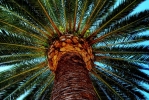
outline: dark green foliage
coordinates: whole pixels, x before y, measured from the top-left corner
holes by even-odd
[[[48,50],[51,45],[60,35],[65,34],[71,34],[75,35],[79,37],[84,37],[92,47],[95,55],[95,60],[93,61],[97,64],[93,68],[90,73],[91,78],[98,96],[102,100],[118,100],[122,99],[135,100],[139,99],[140,100],[145,99],[144,95],[141,91],[149,93],[149,90],[144,87],[141,83],[149,84],[149,75],[143,72],[143,70],[149,70],[149,44],[148,42],[149,38],[149,9],[135,14],[130,13],[141,3],[146,0],[121,0],[117,7],[115,5],[118,0],[0,0],[0,69],[7,68],[9,69],[0,72],[0,99],[8,100],[11,99],[15,100],[21,95],[27,91],[29,91],[27,96],[23,99],[28,100],[48,100],[52,89],[54,76],[47,66],[48,66],[47,56]],[[147,32],[146,34],[142,34],[142,32]],[[143,44],[143,43],[147,42],[148,44]]]

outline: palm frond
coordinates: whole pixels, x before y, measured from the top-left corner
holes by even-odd
[[[47,30],[45,32],[50,32],[46,34],[45,33],[43,33],[44,35],[48,36],[48,37],[52,35],[52,29],[48,28],[43,24],[43,21],[41,22],[41,17],[40,20],[37,18],[37,16],[34,14],[36,12],[30,11],[30,9],[28,9],[30,7],[27,5],[27,2],[24,1],[21,1],[21,3],[19,2],[19,0],[17,1],[12,0],[12,3],[14,3],[13,5],[16,4],[23,12],[26,12],[25,14],[27,14],[25,15],[26,16],[26,15],[29,15],[31,19],[32,18],[33,20],[30,21],[35,21],[36,23],[34,23],[35,24],[38,23],[38,27],[40,24],[43,29]],[[25,6],[26,4],[27,6]],[[36,19],[35,16],[36,16]],[[30,20],[30,19],[27,19]],[[24,13],[23,13],[24,14]],[[24,15],[23,16],[24,16]],[[38,16],[39,17],[39,16]],[[49,34],[50,33],[50,34]]]
[[[47,88],[48,90],[48,87],[52,84],[54,77],[53,75],[52,77],[52,73],[49,77],[48,76],[46,80],[42,82],[44,85],[41,86],[35,94],[33,98],[37,99],[42,98],[42,94],[44,94],[44,92]],[[52,86],[50,89],[51,91]],[[45,83],[46,83],[47,84],[45,84]]]
[[[44,62],[40,64],[39,64],[35,67],[34,68],[35,64],[34,66],[35,63],[36,62],[27,64],[23,63],[19,65],[17,65],[9,70],[7,71],[9,72],[5,71],[0,73],[1,74],[0,78],[1,76],[1,82],[0,83],[7,82],[8,80],[13,81],[9,79],[12,79],[18,76],[23,75],[29,72],[34,70],[39,69],[45,66],[46,63]],[[24,67],[25,66],[27,67]],[[5,74],[6,73],[8,74]]]
[[[100,60],[100,62],[102,62],[104,64],[108,65],[110,69],[115,68],[112,70],[115,70],[116,72],[116,70],[122,73],[123,73],[127,74],[126,73],[128,74],[124,76],[128,76],[127,75],[131,77],[132,75],[135,79],[136,77],[136,80],[141,81],[143,81],[147,83],[149,82],[148,78],[149,76],[142,72],[141,71],[140,69],[143,69],[143,67],[133,62],[125,61],[117,59],[108,59],[104,60]],[[105,62],[105,61],[109,61],[110,62]],[[135,72],[133,73],[130,72]]]
[[[103,17],[108,13],[110,9],[116,1],[117,0],[107,0],[101,1],[103,0],[99,0],[95,1],[95,3],[91,6],[93,6],[92,9],[91,15],[89,16],[88,17],[85,25],[81,33],[82,36],[84,36],[85,32],[89,29],[94,22],[97,23],[95,22],[99,20]]]
[[[118,93],[124,98],[138,98],[142,99],[144,98],[142,94],[139,95],[135,93],[138,93],[136,89],[137,88],[145,91],[149,91],[148,90],[144,88],[145,87],[139,85],[137,81],[133,78],[134,79],[129,79],[129,82],[127,78],[129,77],[126,76],[121,76],[117,73],[114,72],[117,70],[113,70],[107,67],[101,67],[97,65],[95,66],[98,66],[93,69],[98,75],[100,75],[101,78],[103,78],[103,80],[107,81],[110,86]],[[98,83],[99,87],[102,83]],[[120,75],[124,75],[123,73]],[[112,98],[111,96],[110,98]],[[108,93],[108,90],[107,91]]]
[[[29,35],[35,38],[41,40],[39,41],[45,42],[45,40],[40,38],[40,37],[23,29],[19,27],[22,27],[20,26],[16,26],[12,23],[7,23],[9,22],[3,21],[1,18],[0,21],[2,23],[0,23],[3,27],[0,28],[1,29],[3,29],[9,32],[13,33],[17,33],[24,34],[24,33]],[[6,27],[7,26],[9,27]]]
[[[103,80],[101,76],[100,76],[96,73],[93,71],[91,72],[94,76],[95,77],[100,81],[113,93],[114,97],[116,97],[120,99],[123,99],[123,97],[119,94],[106,82],[108,80]]]
[[[90,8],[92,5],[92,3],[93,5],[95,0],[84,0],[86,1],[82,0],[79,0],[78,12],[77,19],[78,17],[77,24],[77,30],[76,31],[78,32],[82,29],[86,22],[87,18],[87,17],[89,14],[90,12],[91,14]]]
[[[7,43],[12,43],[25,45],[32,46],[38,46],[38,44],[39,44],[37,40],[29,36],[17,34],[15,33],[6,32],[5,30],[1,30],[0,35],[0,42]]]
[[[100,27],[99,27],[94,31],[96,32],[93,32],[91,36],[89,38],[93,37],[94,36],[103,30],[104,30],[110,26],[114,25],[112,24],[122,19],[123,18],[124,18],[129,14],[130,14],[135,7],[142,2],[144,1],[140,0],[132,0],[126,1],[128,0],[123,0],[123,2],[116,7],[116,8],[111,11],[112,12],[107,15],[109,16],[107,16],[100,22],[98,26],[102,26]]]
[[[142,32],[140,31],[148,29],[149,15],[149,11],[143,11],[145,12],[141,12],[137,14],[127,17],[110,27],[109,28],[107,31],[102,34],[102,36],[97,39],[96,38],[93,42],[93,44],[97,42],[99,42],[108,37],[111,37],[112,35],[121,34],[126,34],[126,32],[128,36],[130,32],[131,35],[134,35],[131,33],[137,33],[133,31],[137,31]]]
[[[43,10],[45,14],[45,16],[46,16],[53,27],[58,35],[61,36],[61,33],[56,25],[51,18],[43,5],[40,0],[38,0],[39,5],[39,7],[40,5]]]
[[[16,99],[17,97],[22,94],[22,92],[24,92],[26,90],[33,87],[36,83],[34,83],[38,79],[37,77],[40,76],[40,74],[41,74],[45,72],[45,70],[42,69],[42,70],[40,70],[40,72],[37,72],[33,75],[31,77],[28,77],[21,82],[20,82],[20,85],[18,86],[18,88],[15,89],[14,91],[12,91],[12,93],[11,93],[5,97],[4,99],[13,98]],[[32,81],[33,83],[31,84]],[[44,68],[45,69],[45,68]],[[41,78],[41,77],[40,78]],[[37,78],[37,79],[36,78]],[[33,81],[34,80],[34,81]],[[23,90],[23,91],[22,91]]]

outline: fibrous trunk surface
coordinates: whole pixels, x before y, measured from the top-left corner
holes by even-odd
[[[71,53],[68,53],[64,54],[58,62],[57,69],[55,73],[55,78],[54,85],[51,97],[51,100],[97,100],[96,96],[96,92],[95,94],[92,83],[89,76],[89,72],[86,68],[85,62],[83,60],[81,56],[75,53],[69,52]]]

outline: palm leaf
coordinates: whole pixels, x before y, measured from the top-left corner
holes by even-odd
[[[109,85],[113,90],[114,91],[118,93],[119,95],[120,96],[124,99],[130,98],[134,99],[132,98],[143,98],[141,95],[140,97],[133,92],[131,91],[135,91],[133,89],[134,86],[136,86],[136,84],[130,83],[131,82],[125,80],[125,78],[119,77],[119,79],[117,79],[113,76],[108,72],[109,73],[105,73],[108,71],[104,71],[107,69],[102,69],[104,68],[98,66],[98,68],[96,69],[94,69],[97,74],[95,75],[100,75],[101,78],[109,84]],[[113,95],[108,95],[110,96],[106,98],[112,98],[110,99],[114,98],[112,99],[117,98],[118,100],[118,97],[113,97]],[[101,85],[102,87],[102,80],[100,84],[100,82],[96,84],[100,87]],[[109,91],[107,89],[105,92],[105,95],[108,94]],[[107,86],[103,86],[104,88],[108,88]],[[112,74],[116,76],[118,75],[114,74]],[[101,69],[103,70],[100,70]],[[122,91],[124,92],[121,92]]]
[[[110,26],[108,25],[112,25],[113,21],[114,23],[116,19],[118,21],[121,19],[127,16],[136,6],[142,2],[144,1],[141,0],[131,0],[127,1],[123,1],[123,3],[119,4],[118,7],[117,7],[114,9],[113,10],[109,15],[108,13],[108,16],[104,19],[103,20],[100,24],[99,22],[99,26],[103,26],[101,27],[100,27],[93,33],[92,34],[89,38],[93,36],[94,36],[103,29],[107,29],[105,28]]]
[[[149,19],[148,18],[149,14],[148,14],[149,12],[147,11],[143,11],[145,12],[141,12],[138,14],[133,15],[128,17],[114,25],[114,27],[110,27],[108,31],[108,32],[103,33],[106,35],[103,35],[99,38],[95,40],[94,39],[94,43],[101,41],[103,40],[101,39],[105,39],[105,38],[114,34],[114,35],[117,34],[123,34],[127,33],[129,35],[128,33],[130,33],[134,31],[144,29],[142,30],[147,29],[148,29],[148,23]],[[131,35],[133,35],[132,33]],[[122,33],[119,33],[120,32]]]

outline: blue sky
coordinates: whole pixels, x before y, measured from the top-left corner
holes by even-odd
[[[137,12],[147,9],[149,9],[149,0],[145,0],[145,2],[144,2],[138,6],[135,10],[135,12]]]

